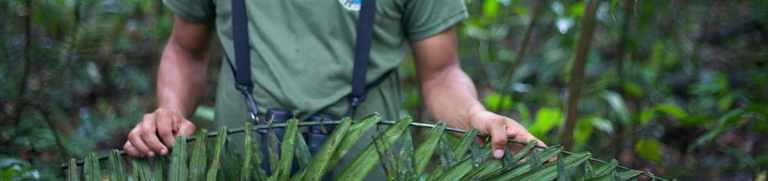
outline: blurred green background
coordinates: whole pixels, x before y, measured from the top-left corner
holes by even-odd
[[[473,77],[486,106],[518,120],[550,145],[563,143],[561,133],[573,131],[573,151],[591,151],[598,158],[619,160],[622,165],[651,172],[665,177],[686,180],[766,180],[768,168],[768,0],[704,0],[694,1],[672,0],[600,0],[594,11],[583,1],[549,0],[465,0],[472,17],[460,25],[460,53],[464,70]],[[61,173],[57,166],[67,157],[81,158],[85,153],[120,148],[128,131],[143,113],[154,109],[154,78],[160,53],[172,26],[171,14],[158,0],[0,0],[0,105],[0,180],[21,179],[55,180]],[[405,86],[404,112],[429,123],[421,104],[412,60],[401,66],[400,75]],[[574,78],[581,81],[574,85],[581,88],[572,127],[566,127],[567,100]],[[194,118],[202,123],[212,118],[213,94],[217,79],[210,77],[207,99]],[[592,36],[578,53],[579,40],[585,29],[595,28]],[[584,55],[583,64],[576,63],[580,54]],[[216,75],[217,68],[211,68],[209,75]],[[593,22],[588,14],[595,13]]]

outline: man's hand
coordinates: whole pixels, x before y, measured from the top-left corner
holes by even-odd
[[[449,28],[448,30],[428,38],[411,43],[416,61],[417,76],[420,82],[422,94],[427,108],[436,119],[446,123],[451,127],[464,129],[473,128],[477,129],[484,134],[490,135],[494,158],[503,158],[508,137],[514,137],[515,141],[526,142],[537,139],[522,126],[512,119],[487,111],[478,100],[476,89],[472,81],[463,71],[460,66],[456,50],[457,44],[455,33],[455,28]],[[522,147],[516,144],[509,149],[515,150]],[[543,142],[539,142],[539,146],[544,146]]]
[[[502,158],[504,155],[504,149],[510,149],[516,151],[522,148],[522,145],[514,144],[507,148],[508,137],[516,141],[526,143],[535,140],[539,143],[537,145],[546,147],[546,145],[528,132],[525,128],[516,121],[511,119],[485,110],[470,113],[469,121],[471,126],[483,133],[491,136],[491,146],[493,156],[498,159]]]
[[[188,136],[193,134],[196,126],[185,118],[193,113],[205,89],[207,74],[209,43],[211,36],[211,23],[199,23],[187,21],[179,17],[174,17],[174,25],[173,30],[163,52],[158,70],[156,88],[158,107],[156,111],[144,115],[143,119],[132,129],[128,136],[128,141],[124,144],[124,149],[129,155],[139,157],[152,157],[156,155],[166,155],[174,143],[174,136]]]
[[[124,148],[125,152],[132,156],[139,157],[153,157],[156,155],[167,155],[170,147],[172,147],[175,141],[175,136],[189,136],[193,134],[196,128],[194,124],[186,119],[180,114],[176,112],[161,108],[160,108],[155,111],[156,112],[145,114],[142,121],[131,130],[128,136],[128,141],[125,143]]]

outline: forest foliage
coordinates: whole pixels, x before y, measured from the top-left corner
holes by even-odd
[[[574,1],[555,0],[465,0],[471,17],[459,25],[460,53],[464,70],[473,78],[486,107],[514,118],[550,145],[567,144],[572,151],[588,151],[595,157],[606,160],[617,159],[619,164],[669,178],[692,179],[730,179],[765,180],[768,175],[768,36],[768,0],[725,1],[625,0]],[[70,157],[83,158],[93,150],[107,155],[110,149],[121,147],[129,128],[154,105],[154,77],[159,55],[172,25],[171,13],[158,0],[7,0],[0,2],[0,33],[0,174],[0,181],[8,178],[53,179],[66,174],[58,166]],[[403,114],[413,115],[417,122],[431,122],[421,103],[413,64],[407,61],[399,70],[404,85]],[[212,121],[213,95],[209,94],[195,115],[195,121],[203,125]],[[217,79],[211,76],[208,88],[212,93]],[[209,75],[216,75],[217,68],[211,68]]]

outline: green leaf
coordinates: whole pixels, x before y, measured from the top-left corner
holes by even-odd
[[[626,170],[628,171],[619,172],[617,176],[619,179],[620,180],[628,180],[632,178],[636,177],[643,173],[642,171],[632,170]]]
[[[548,164],[545,168],[537,170],[533,170],[532,173],[529,173],[519,178],[513,179],[514,180],[554,180],[557,176],[557,164]],[[591,156],[588,152],[583,154],[573,154],[565,158],[563,162],[563,171],[571,170],[577,167],[589,159]],[[562,159],[564,158],[559,158]]]
[[[714,139],[721,134],[726,131],[738,126],[738,122],[741,117],[745,112],[741,109],[737,109],[728,112],[719,118],[717,124],[703,135],[697,138],[693,145],[689,147],[688,152],[693,151],[694,148],[704,145]]]
[[[239,172],[242,168],[242,155],[234,149],[235,147],[234,142],[227,142],[225,145],[223,158],[224,158],[222,169],[221,169],[225,180],[237,180],[241,176]]]
[[[92,153],[87,156],[85,161],[84,164],[84,169],[85,181],[100,181],[101,179],[101,173],[99,163],[99,161],[95,153]]]
[[[512,154],[506,154],[505,158],[504,159],[505,166],[510,167],[515,165],[531,152],[535,147],[538,143],[536,140],[531,140],[533,141],[528,142],[525,147],[512,156]]]
[[[639,98],[643,96],[644,94],[643,88],[636,83],[627,81],[622,86],[622,87],[627,94],[635,98]]]
[[[221,127],[218,132],[218,136],[217,136],[215,148],[214,155],[212,155],[212,159],[213,159],[210,167],[207,172],[206,179],[208,181],[216,181],[217,179],[217,175],[221,166],[221,158],[225,142],[226,142],[227,134],[227,128],[225,127]]]
[[[415,159],[415,163],[416,175],[421,175],[424,171],[424,170],[431,159],[437,147],[441,137],[447,125],[443,123],[439,123],[432,129],[421,144],[416,150]]]
[[[606,133],[611,134],[614,132],[614,127],[610,120],[608,120],[598,117],[594,117],[591,119],[592,127],[593,127],[598,130],[602,131]]]
[[[476,141],[472,141],[472,145],[470,148],[470,157],[474,166],[476,167],[488,158],[491,152],[490,147],[491,144],[486,144],[482,146],[481,146],[480,142]],[[490,137],[486,137],[485,141],[483,142],[488,143],[490,142]]]
[[[205,129],[201,129],[195,137],[195,142],[193,146],[190,161],[190,173],[188,179],[191,181],[195,181],[202,180],[205,176],[206,169],[207,165],[207,158],[206,151],[207,147],[206,140],[207,136],[207,132]]]
[[[244,154],[242,162],[242,165],[240,173],[240,180],[242,181],[246,181],[251,179],[252,166],[254,165],[252,162],[254,151],[253,146],[254,148],[252,130],[252,124],[246,120],[245,124],[244,135]]]
[[[470,129],[470,130],[465,133],[464,133],[463,137],[459,143],[457,145],[454,150],[454,156],[457,158],[463,158],[472,143],[479,133],[479,131],[475,129]]]
[[[660,104],[655,106],[655,110],[666,114],[676,119],[681,120],[685,119],[688,116],[686,112],[680,107],[674,104],[668,103],[664,103],[666,104]]]
[[[483,20],[486,21],[490,21],[495,20],[495,19],[497,16],[499,7],[499,3],[495,0],[485,0],[483,4]]]
[[[611,173],[614,172],[618,164],[617,160],[613,159],[611,161],[595,169],[591,172],[586,175],[585,178],[588,179],[597,178],[606,176],[610,176]]]
[[[167,167],[167,161],[166,157],[153,157],[150,162],[153,168],[147,167],[148,171],[147,170],[148,177],[146,178],[151,178],[152,181],[161,181],[165,178],[164,171]]]
[[[576,2],[569,7],[568,12],[570,16],[576,17],[580,17],[584,15],[585,11],[585,2]]]
[[[658,164],[662,160],[662,156],[660,148],[660,144],[658,140],[654,139],[646,138],[642,138],[644,139],[640,139],[635,143],[634,148],[638,155],[644,159],[651,161]]]
[[[374,146],[375,150],[381,161],[379,165],[383,168],[387,178],[387,180],[395,180],[397,176],[395,165],[394,155],[390,149],[388,149],[391,145],[385,142],[379,137],[375,137],[372,144]]]
[[[181,137],[177,137],[174,147],[171,154],[171,158],[170,169],[168,177],[168,181],[183,181],[187,179],[188,175],[188,166],[187,159],[188,159],[186,147],[187,143],[187,137],[183,136],[179,136]]]
[[[545,149],[541,151],[532,151],[528,157],[526,162],[516,167],[510,171],[508,171],[492,180],[512,180],[520,176],[533,170],[538,170],[541,164],[542,164],[549,159],[556,155],[560,153],[563,147],[556,146],[558,147],[553,146]]]
[[[563,118],[561,110],[558,108],[547,107],[539,109],[536,115],[535,122],[528,129],[532,134],[539,138],[545,138],[547,133],[554,128],[562,124],[563,122]]]
[[[312,153],[311,153],[307,144],[301,132],[298,132],[296,138],[295,151],[294,153],[299,167],[297,168],[307,168],[311,163],[312,157]]]
[[[353,146],[357,143],[358,139],[362,137],[363,134],[377,124],[381,119],[380,114],[374,114],[365,118],[361,121],[354,124],[350,127],[347,133],[339,144],[339,145],[331,159],[326,168],[335,168],[341,158],[343,158],[349,150]]]
[[[76,162],[77,161],[73,158],[69,160],[69,161],[67,169],[67,180],[70,181],[80,181],[79,172]]]
[[[509,110],[512,106],[513,101],[512,100],[511,96],[507,96],[501,97],[501,94],[495,92],[486,96],[484,99],[484,103],[485,105],[488,110]]]
[[[628,110],[627,109],[623,99],[618,93],[611,91],[604,91],[601,95],[601,96],[609,105],[611,109],[617,116],[621,122],[625,124],[629,124],[630,119],[630,115]]]
[[[646,109],[641,112],[640,111],[640,116],[639,121],[640,125],[644,125],[651,121],[656,115],[656,110],[654,109]]]
[[[317,181],[322,179],[322,178],[329,169],[334,167],[328,167],[330,164],[329,160],[331,160],[334,154],[338,149],[340,144],[350,130],[352,124],[352,120],[346,117],[341,124],[337,126],[331,134],[326,140],[323,144],[318,152],[317,152],[304,173],[303,177],[298,180]]]
[[[588,141],[590,136],[592,135],[593,127],[592,120],[594,120],[594,118],[588,117],[587,118],[579,119],[577,122],[575,127],[573,139],[575,140],[577,145],[583,145]]]
[[[466,174],[462,180],[483,180],[479,178],[481,178],[487,175],[492,174],[501,169],[505,166],[504,165],[502,161],[494,159],[487,159],[486,161],[481,164],[477,167],[476,167],[467,174]]]
[[[278,161],[277,169],[273,172],[272,179],[281,180],[288,180],[290,175],[292,162],[294,157],[294,145],[296,141],[295,137],[297,136],[298,124],[298,119],[291,119],[287,121],[287,126],[285,129],[285,133],[280,147],[285,149],[280,149],[281,153],[279,163]]]
[[[149,165],[146,160],[140,160],[134,159],[131,161],[132,165],[133,176],[136,180],[141,181],[148,181],[152,180],[152,174],[150,173],[150,169]]]
[[[431,179],[433,180],[442,181],[457,181],[461,179],[462,178],[474,168],[472,159],[467,158],[469,159],[465,159],[446,171],[441,175],[435,179]]]
[[[271,127],[271,122],[268,126],[267,132],[266,134],[267,138],[267,142],[266,144],[267,148],[268,162],[270,167],[268,168],[270,169],[274,177],[274,174],[277,169],[278,164],[280,155],[277,151],[279,147],[280,141],[276,134],[275,130]]]
[[[415,168],[414,163],[415,157],[414,159],[415,152],[414,148],[412,135],[410,131],[406,131],[404,134],[400,151],[397,162],[400,165],[396,168],[397,170],[397,176],[396,180],[411,180],[419,176],[414,174]],[[452,153],[451,149],[442,150],[446,152]]]
[[[451,144],[447,137],[448,136],[450,135],[446,134],[442,134],[441,138],[439,142],[439,147],[437,151],[439,156],[440,164],[440,169],[442,169],[446,170],[450,168],[457,161],[453,151],[451,148],[452,148]],[[400,157],[403,157],[402,153]]]
[[[124,171],[123,165],[123,161],[119,151],[117,150],[112,150],[110,153],[109,159],[111,167],[111,180],[114,181],[126,181],[127,177]]]
[[[371,144],[359,155],[358,155],[350,165],[341,172],[337,179],[340,180],[362,180],[374,166],[378,163],[379,159],[378,155],[373,144]],[[385,130],[385,132],[379,135],[381,137],[383,144],[385,142],[383,150],[389,149],[388,146],[392,145],[407,129],[412,121],[411,117],[407,117],[397,122],[395,125],[394,125]]]

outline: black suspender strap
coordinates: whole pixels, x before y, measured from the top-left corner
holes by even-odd
[[[232,0],[232,22],[233,30],[234,54],[235,63],[228,62],[235,78],[237,90],[242,93],[249,110],[249,115],[252,120],[256,122],[258,110],[254,99],[252,95],[253,85],[250,69],[250,53],[248,27],[245,0]],[[365,100],[367,67],[370,60],[370,50],[372,45],[374,21],[376,6],[375,0],[362,0],[361,7],[356,28],[357,33],[356,42],[354,49],[354,58],[352,84],[352,90],[349,96],[350,108],[347,112],[347,116],[352,116],[359,105]]]
[[[252,121],[258,122],[257,116],[258,110],[256,103],[252,95],[253,85],[251,74],[249,38],[248,29],[248,23],[245,4],[245,0],[232,0],[231,7],[233,34],[235,67],[230,61],[230,67],[234,75],[237,90],[244,96],[247,107],[249,110],[249,116]]]
[[[356,45],[354,51],[353,78],[352,79],[352,90],[350,96],[349,95],[350,108],[347,113],[347,116],[352,116],[359,105],[365,100],[366,86],[366,77],[367,67],[370,57],[370,51],[372,44],[372,40],[376,5],[375,0],[363,0],[357,23],[357,30]]]

